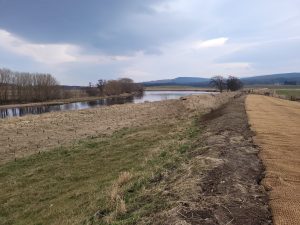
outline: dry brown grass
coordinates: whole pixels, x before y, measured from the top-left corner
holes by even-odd
[[[275,225],[288,225],[299,224],[300,212],[300,143],[299,135],[300,133],[300,103],[299,103],[265,96],[249,95],[246,102],[249,122],[256,133],[255,141],[262,149],[260,155],[266,167],[266,176],[263,182],[266,188],[270,190],[270,204],[272,209]]]
[[[138,127],[147,124],[153,125],[163,123],[167,120],[175,120],[179,116],[190,116],[191,111],[199,113],[203,113],[217,107],[227,101],[229,97],[233,96],[233,93],[225,93],[221,95],[200,95],[187,97],[187,100],[170,100],[150,103],[117,105],[101,107],[91,109],[63,112],[56,112],[39,115],[30,115],[18,118],[12,118],[4,119],[0,121],[1,134],[0,139],[0,164],[12,160],[36,153],[48,150],[58,146],[67,145],[72,145],[77,141],[84,138],[110,134],[115,131],[125,127]]]
[[[181,175],[179,171],[183,162],[189,158],[189,151],[193,151],[194,145],[200,131],[198,122],[199,114],[209,111],[228,101],[233,94],[225,94],[214,96],[192,96],[184,100],[178,100],[132,105],[134,104],[123,105],[70,112],[56,113],[2,120],[0,126],[13,133],[18,128],[31,133],[24,137],[20,131],[17,136],[27,148],[27,152],[21,151],[16,153],[20,155],[34,155],[13,162],[9,162],[0,166],[1,189],[0,224],[33,224],[89,224],[98,224],[105,221],[109,224],[132,224],[145,215],[161,211],[169,205],[169,198],[170,190],[163,190],[165,179],[159,180],[176,168],[177,179]],[[40,151],[45,151],[52,149],[45,144],[61,145],[70,145],[65,147],[38,154],[30,150],[38,138],[47,137],[50,132],[54,136],[47,142],[42,142],[44,148]],[[200,174],[194,167],[188,170],[188,174],[192,173],[188,180],[180,179],[181,186],[178,191],[189,183],[194,175]],[[74,134],[73,123],[77,120],[76,138],[80,141],[73,148],[70,138]],[[206,157],[192,164],[199,167],[204,163],[209,164],[211,159]],[[32,132],[31,127],[43,126],[44,132]],[[198,187],[193,184],[189,184],[189,190]],[[97,138],[84,138],[91,135]],[[8,144],[4,138],[2,143]],[[190,191],[189,192],[187,198],[192,195]]]
[[[115,219],[117,216],[125,214],[127,212],[126,205],[124,198],[123,187],[124,186],[129,183],[132,177],[132,173],[126,171],[121,173],[120,174],[118,178],[113,185],[112,184],[111,190],[109,193],[109,199],[110,207],[112,211],[109,215],[105,216],[104,220],[107,224],[111,224]]]
[[[132,177],[132,174],[130,172],[124,171],[126,172],[122,172],[119,176],[117,181],[117,185],[120,186],[120,187],[129,182]]]

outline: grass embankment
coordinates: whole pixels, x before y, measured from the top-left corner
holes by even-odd
[[[33,155],[4,164],[0,168],[0,224],[122,224],[134,224],[142,216],[146,216],[168,207],[170,203],[163,196],[158,186],[155,186],[160,177],[169,170],[173,170],[184,161],[196,135],[199,131],[195,123],[195,118],[178,118],[177,122],[167,123],[161,123],[161,125],[124,128],[109,135],[103,135],[93,138],[85,139],[72,147],[60,147],[48,152]]]

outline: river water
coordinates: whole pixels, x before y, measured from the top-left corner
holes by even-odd
[[[84,109],[92,108],[100,106],[106,106],[118,104],[133,103],[138,103],[158,101],[166,100],[171,99],[178,99],[181,97],[190,95],[201,94],[206,94],[209,92],[195,91],[145,91],[143,96],[138,96],[122,98],[108,98],[90,101],[78,102],[61,104],[57,105],[51,105],[33,106],[10,108],[0,109],[0,118],[14,117],[18,117],[30,114],[39,114],[58,111],[64,111]]]

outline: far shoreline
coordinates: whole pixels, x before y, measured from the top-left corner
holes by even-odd
[[[77,102],[94,101],[103,99],[116,98],[124,98],[133,96],[137,94],[138,93],[124,93],[126,94],[107,96],[102,96],[88,97],[84,97],[65,99],[61,99],[53,100],[42,102],[21,103],[17,104],[10,104],[0,105],[0,109],[7,109],[23,107],[41,106],[45,106],[58,105],[67,104]]]

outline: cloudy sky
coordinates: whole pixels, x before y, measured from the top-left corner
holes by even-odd
[[[8,68],[19,71],[38,72],[45,72],[53,74],[62,84],[79,85],[87,85],[89,81],[96,82],[99,78],[112,79],[123,77],[129,77],[137,81],[143,81],[188,76],[209,77],[215,75],[229,75],[244,76],[286,72],[293,72],[300,71],[300,0],[247,0],[243,1],[229,0],[71,0],[0,0],[0,67]]]

